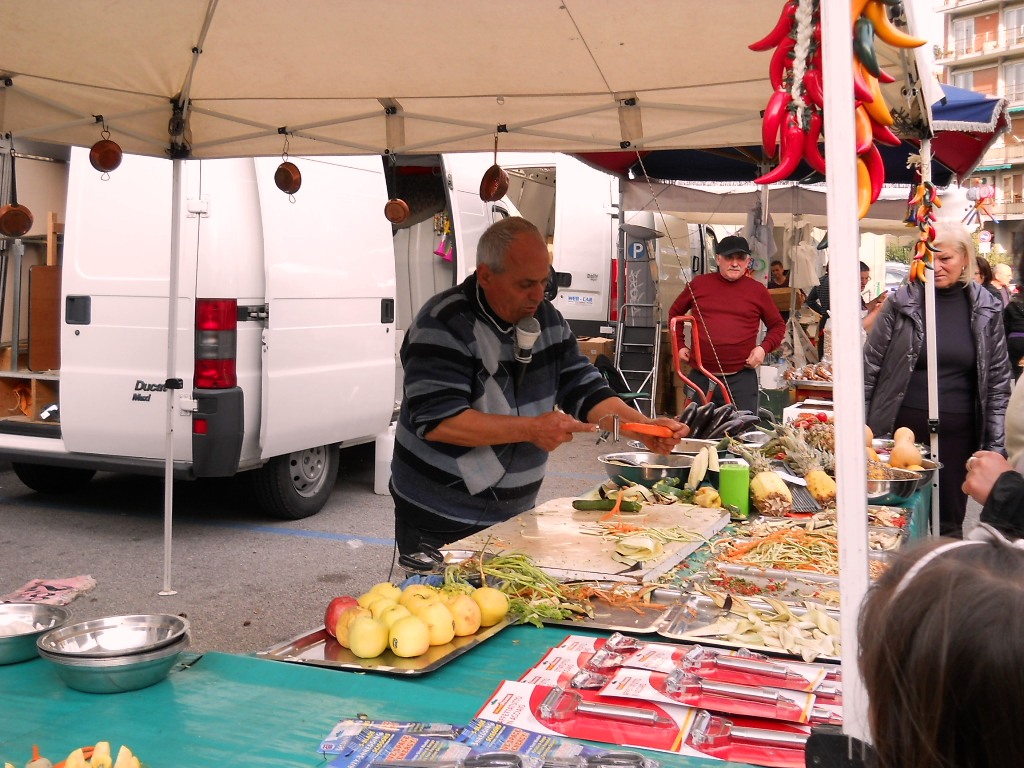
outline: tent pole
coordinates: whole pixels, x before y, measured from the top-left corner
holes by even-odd
[[[864,395],[858,246],[860,236],[854,191],[857,187],[854,125],[853,56],[850,29],[851,5],[848,1],[821,3],[823,66],[824,79],[830,85],[825,94],[827,187],[833,339],[834,400],[842,405],[835,411],[837,504],[842,513],[839,518],[840,611],[844,692],[844,735],[869,740],[867,696],[857,669],[857,621],[862,600],[868,586],[866,459],[864,447]]]
[[[176,345],[178,325],[179,262],[181,210],[181,196],[183,160],[175,157],[172,161],[172,190],[170,256],[168,300],[167,381],[176,377]],[[178,389],[169,387],[165,389],[167,397],[165,452],[164,529],[164,555],[163,586],[158,595],[167,596],[178,594],[172,587],[171,573],[172,555],[174,430],[174,418],[178,395]]]
[[[927,377],[929,440],[932,461],[940,462],[938,439],[938,405],[937,372],[936,305],[934,271],[924,285],[926,353],[928,362]],[[932,478],[931,519],[931,533],[935,536],[939,536],[939,506],[938,477],[942,469],[936,471]],[[931,140],[925,137],[921,142],[920,152],[921,162],[920,172],[922,181],[931,181]]]

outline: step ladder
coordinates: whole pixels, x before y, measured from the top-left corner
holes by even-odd
[[[658,392],[658,363],[660,358],[661,330],[658,304],[630,304],[621,305],[616,334],[614,364],[629,386],[634,407],[653,418],[655,417]]]

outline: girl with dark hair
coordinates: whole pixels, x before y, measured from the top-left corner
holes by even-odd
[[[1024,358],[1024,295],[1018,290],[1012,294],[1004,310],[1004,323],[1009,359],[1015,380],[1019,378],[1022,371],[1021,363]],[[1018,274],[1024,274],[1021,270],[1024,269],[1024,255],[1018,262]]]
[[[1020,764],[1024,750],[1024,730],[1020,726],[1024,712],[1024,541],[1010,541],[989,525],[981,524],[964,540],[932,539],[900,556],[869,591],[860,614],[858,631],[860,671],[868,694],[870,729],[879,768],[999,768]]]

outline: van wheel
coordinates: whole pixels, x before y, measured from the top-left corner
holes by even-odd
[[[88,484],[95,474],[95,470],[81,468],[49,466],[19,463],[12,463],[12,469],[20,481],[34,491],[44,494],[64,494],[78,490]]]
[[[283,519],[302,519],[317,513],[324,505],[333,489],[338,474],[339,450],[337,444],[312,448],[273,458],[261,468],[251,473],[252,485],[258,505],[268,514]]]

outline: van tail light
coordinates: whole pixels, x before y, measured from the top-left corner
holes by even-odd
[[[237,299],[198,299],[196,303],[194,387],[198,389],[227,389],[237,386],[236,363],[237,335]]]

